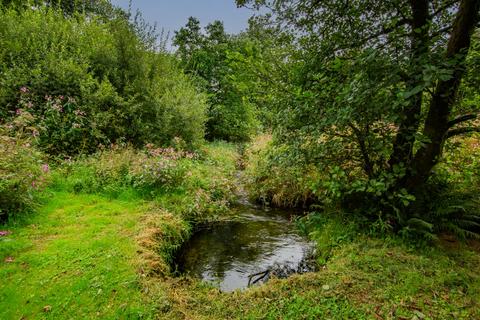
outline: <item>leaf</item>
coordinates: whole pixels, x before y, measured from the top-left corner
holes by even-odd
[[[415,87],[408,91],[403,94],[404,99],[407,99],[423,91],[424,87],[423,85],[419,85]]]

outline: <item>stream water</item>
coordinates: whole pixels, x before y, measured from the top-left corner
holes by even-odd
[[[193,236],[182,248],[177,257],[177,266],[180,272],[216,284],[222,292],[249,287],[249,282],[263,283],[271,276],[285,277],[293,273],[301,273],[311,271],[316,267],[312,258],[313,254],[313,244],[299,234],[296,226],[292,219],[292,212],[274,209],[266,210],[251,205],[243,200],[234,210],[238,210],[239,218],[234,221],[218,224],[198,231]],[[253,277],[255,273],[261,274]]]

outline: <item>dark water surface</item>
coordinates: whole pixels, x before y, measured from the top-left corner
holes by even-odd
[[[242,204],[237,208],[240,218],[236,221],[224,223],[196,232],[180,251],[177,261],[180,272],[217,284],[222,291],[231,291],[248,286],[249,275],[268,270],[280,277],[293,273],[310,271],[313,267],[311,259],[313,251],[313,244],[304,237],[300,236],[290,213],[283,210],[265,210]]]

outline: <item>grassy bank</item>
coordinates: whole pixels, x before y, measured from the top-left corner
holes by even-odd
[[[134,240],[138,229],[138,222],[146,213],[144,204],[137,200],[108,199],[97,195],[77,195],[65,192],[55,192],[50,194],[52,199],[31,218],[17,226],[9,225],[5,226],[12,234],[1,241],[0,255],[2,260],[0,271],[2,282],[0,296],[1,319],[40,318],[115,318],[120,316],[133,317],[150,314],[152,310],[144,304],[144,299],[141,292],[139,278],[135,266],[139,263],[137,253],[138,247]]]
[[[263,286],[243,292],[224,294],[195,282],[185,282],[175,288],[175,307],[166,318],[185,319],[479,319],[480,283],[479,268],[480,258],[478,252],[457,243],[453,245],[447,241],[436,248],[422,249],[412,249],[393,240],[379,240],[360,235],[353,241],[339,245],[332,252],[330,258],[321,271],[292,277],[285,280],[273,280]]]
[[[177,166],[167,166],[169,175],[159,177],[169,188],[154,191],[150,184],[140,184],[142,180],[133,186],[124,177],[135,177],[136,166],[127,161],[130,151],[117,151],[63,165],[51,172],[50,185],[44,195],[44,204],[33,214],[11,221],[0,228],[9,234],[0,237],[0,319],[72,319],[124,319],[155,318],[160,309],[167,304],[167,293],[164,286],[172,253],[189,235],[193,224],[204,220],[217,219],[224,213],[233,195],[230,183],[235,169],[236,146],[218,143],[206,146],[196,157],[179,157],[173,160]],[[176,171],[180,166],[182,175],[179,181],[175,181]],[[126,170],[127,163],[131,174],[127,175],[120,174]],[[142,179],[146,179],[148,172],[142,172]],[[171,156],[159,155],[161,159]]]
[[[298,225],[317,242],[320,271],[283,280],[275,279],[262,286],[232,293],[222,293],[212,286],[193,279],[172,277],[170,266],[173,252],[191,235],[194,224],[218,220],[228,216],[228,203],[233,199],[236,167],[238,156],[235,145],[214,142],[193,156],[169,151],[150,150],[150,156],[130,150],[114,150],[62,165],[51,172],[43,203],[34,213],[12,221],[0,228],[9,234],[0,237],[0,319],[301,319],[476,319],[480,317],[480,256],[475,243],[462,244],[446,236],[433,246],[414,247],[396,238],[369,237],[355,222],[338,216],[312,215]],[[160,170],[149,171],[151,157],[163,162]],[[154,187],[157,179],[162,182],[161,187]]]

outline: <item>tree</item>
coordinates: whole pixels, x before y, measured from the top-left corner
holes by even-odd
[[[94,14],[105,17],[113,17],[114,14],[122,13],[122,11],[113,7],[109,0],[32,0],[28,1],[20,0],[0,0],[0,7],[13,6],[17,8],[26,8],[29,6],[36,6],[43,5],[62,10],[66,15],[70,16],[77,12],[89,14]]]
[[[283,130],[289,134],[279,134],[279,140],[296,140],[298,145],[305,145],[300,139],[309,140],[310,148],[303,154],[318,162],[330,162],[346,173],[345,177],[358,176],[358,167],[365,174],[362,183],[352,184],[344,188],[355,189],[368,203],[379,197],[387,200],[378,202],[391,204],[391,198],[400,199],[400,207],[407,207],[413,198],[408,194],[418,194],[432,174],[432,169],[441,159],[444,143],[452,137],[480,129],[464,124],[477,118],[478,107],[459,108],[458,91],[466,69],[465,64],[474,31],[478,25],[480,0],[452,1],[448,0],[388,1],[369,0],[363,1],[304,0],[294,1],[237,0],[238,5],[268,6],[273,11],[276,22],[294,35],[299,49],[293,60],[297,61],[297,75],[291,79],[296,83],[296,92],[292,91],[291,105],[286,105]]]
[[[202,30],[199,19],[190,17],[185,27],[175,32],[174,43],[178,48],[176,53],[186,73],[191,75],[197,80],[198,86],[209,94],[209,104],[207,128],[207,139],[221,139],[233,141],[247,141],[255,129],[256,123],[254,107],[243,99],[243,95],[238,85],[239,78],[234,77],[236,73],[230,60],[233,52],[238,52],[243,48],[242,40],[225,32],[223,22],[217,21],[209,24]]]

